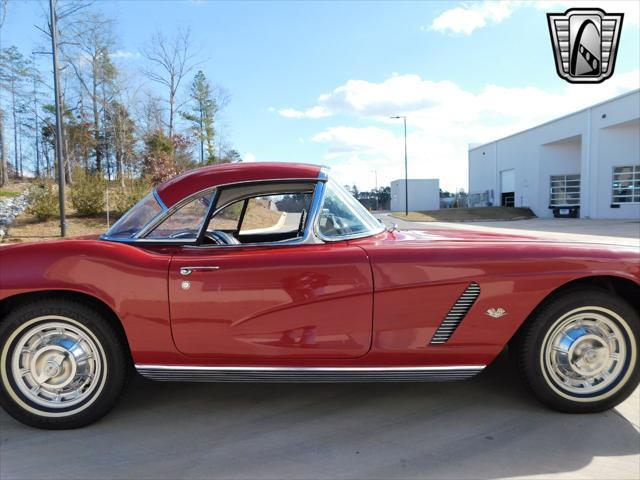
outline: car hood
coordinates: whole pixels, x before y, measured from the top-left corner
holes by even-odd
[[[401,239],[405,240],[458,241],[502,241],[506,242],[521,241],[530,241],[539,240],[540,237],[528,234],[510,234],[499,232],[460,229],[458,228],[434,227],[423,230],[410,230],[397,232]]]

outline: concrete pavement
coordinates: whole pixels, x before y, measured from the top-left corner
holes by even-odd
[[[546,409],[526,394],[504,355],[474,380],[459,383],[318,385],[208,384],[155,383],[136,378],[120,405],[101,422],[80,430],[52,432],[26,428],[1,412],[0,479],[119,479],[142,478],[307,479],[383,479],[572,478],[636,479],[640,477],[640,397],[638,391],[617,409],[596,415],[565,415]]]

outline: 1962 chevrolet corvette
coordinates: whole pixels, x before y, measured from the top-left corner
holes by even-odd
[[[185,173],[154,189],[99,239],[75,239],[0,248],[0,403],[9,414],[26,424],[46,428],[70,428],[86,425],[104,415],[120,396],[132,365],[143,377],[163,381],[282,382],[439,381],[465,379],[480,373],[508,344],[528,389],[545,404],[564,412],[595,412],[610,408],[629,396],[639,382],[638,353],[640,330],[640,265],[638,248],[543,241],[534,238],[437,229],[420,232],[389,231],[321,168],[313,165],[251,163],[206,167]]]

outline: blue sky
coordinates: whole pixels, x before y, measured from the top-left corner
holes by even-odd
[[[145,62],[138,53],[157,27],[169,34],[179,27],[190,27],[196,44],[202,51],[200,67],[213,82],[224,86],[233,97],[225,113],[225,133],[247,161],[300,161],[330,165],[342,182],[372,188],[377,170],[379,185],[403,176],[403,149],[401,124],[388,118],[389,114],[409,116],[409,171],[411,177],[438,178],[446,189],[467,188],[467,144],[489,141],[635,88],[640,88],[639,2],[576,2],[572,6],[600,6],[611,12],[626,12],[614,77],[600,85],[570,85],[557,77],[552,56],[545,12],[564,12],[568,2],[291,2],[241,2],[97,0],[96,7],[116,20],[118,62],[136,81],[153,89],[136,73]],[[0,41],[3,47],[14,43],[26,54],[43,40],[34,25],[42,23],[40,2],[11,1]]]

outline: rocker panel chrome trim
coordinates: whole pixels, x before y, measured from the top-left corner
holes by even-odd
[[[362,382],[411,382],[463,380],[475,376],[484,369],[485,365],[463,366],[406,367],[267,367],[257,366],[253,367],[225,366],[219,367],[191,366],[152,365],[136,364],[136,370],[147,379],[162,381],[225,382],[319,383]]]

